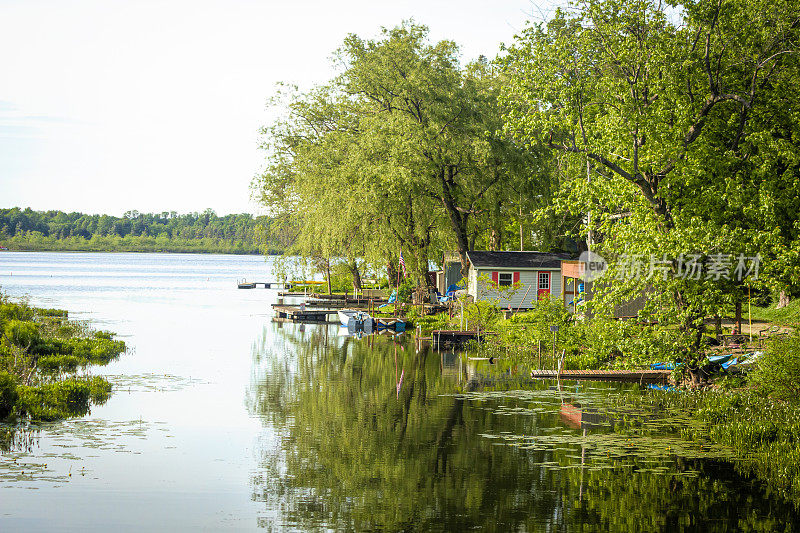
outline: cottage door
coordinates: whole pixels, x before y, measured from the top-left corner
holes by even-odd
[[[539,271],[538,274],[538,282],[537,299],[544,299],[550,297],[551,289],[551,272],[547,271]]]

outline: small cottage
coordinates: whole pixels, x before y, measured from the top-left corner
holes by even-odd
[[[571,259],[570,254],[529,251],[504,251],[500,252],[472,251],[467,253],[470,263],[468,292],[475,301],[491,301],[504,308],[529,309],[534,301],[544,298],[562,298],[569,297],[570,301],[574,299],[574,288],[572,294],[566,295],[562,289],[564,282],[562,274],[562,262]]]

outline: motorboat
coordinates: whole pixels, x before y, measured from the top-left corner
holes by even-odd
[[[343,326],[347,326],[350,319],[356,316],[361,311],[353,309],[342,309],[337,311],[340,322]]]

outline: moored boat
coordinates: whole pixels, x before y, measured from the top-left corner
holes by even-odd
[[[338,310],[338,314],[340,321],[343,326],[347,326],[349,322],[350,318],[356,316],[360,311],[353,309],[342,309]]]

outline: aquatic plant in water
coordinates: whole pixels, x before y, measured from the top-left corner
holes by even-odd
[[[12,417],[25,417],[36,420],[54,420],[88,413],[91,404],[102,404],[110,394],[111,384],[103,377],[79,376],[78,372],[92,365],[106,365],[126,350],[124,341],[114,340],[112,332],[93,331],[83,324],[69,320],[67,312],[62,310],[34,308],[23,302],[13,302],[0,293],[0,420]]]

